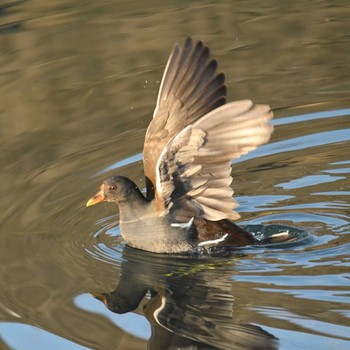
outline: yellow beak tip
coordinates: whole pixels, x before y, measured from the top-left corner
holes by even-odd
[[[99,193],[98,194],[91,198],[90,198],[86,204],[86,207],[88,207],[99,203],[103,201],[104,200],[104,196]]]
[[[91,206],[95,204],[93,200],[93,198],[91,198],[91,200],[90,198],[86,204],[86,208],[87,207]]]

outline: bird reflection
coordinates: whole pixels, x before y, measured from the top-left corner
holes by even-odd
[[[110,311],[121,314],[135,310],[146,296],[146,302],[143,308],[144,313],[151,325],[152,335],[148,342],[148,349],[162,350],[171,349],[277,349],[278,345],[276,338],[258,326],[240,323],[239,305],[235,303],[234,293],[230,279],[233,270],[226,266],[234,264],[234,258],[195,258],[154,254],[137,250],[126,246],[123,255],[120,280],[115,290],[109,293],[90,293],[96,298],[102,301]]]

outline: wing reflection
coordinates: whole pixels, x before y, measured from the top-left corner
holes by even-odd
[[[222,267],[234,264],[234,259],[193,258],[153,254],[125,247],[119,283],[115,290],[110,293],[90,293],[96,298],[102,301],[110,311],[117,313],[125,313],[135,310],[145,297],[146,302],[143,308],[144,313],[151,325],[152,335],[148,343],[148,349],[277,349],[278,345],[276,338],[258,326],[241,323],[242,313],[235,299],[230,278],[233,270]]]

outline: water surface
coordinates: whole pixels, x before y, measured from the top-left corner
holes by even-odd
[[[350,341],[349,201],[350,91],[350,7],[347,2],[297,1],[291,3],[247,1],[196,2],[76,1],[61,0],[53,2],[11,1],[0,4],[0,46],[1,224],[1,317],[0,332],[4,349],[146,349],[188,348],[207,349],[267,348],[296,349],[347,349]],[[210,46],[221,70],[226,73],[230,100],[250,98],[259,103],[269,103],[275,111],[275,131],[269,144],[238,160],[233,166],[233,185],[243,225],[275,224],[292,226],[307,231],[310,237],[295,244],[271,247],[248,247],[221,258],[195,258],[158,256],[129,249],[120,237],[117,209],[109,203],[86,209],[84,205],[103,179],[114,173],[127,176],[143,187],[141,158],[144,134],[153,112],[162,72],[173,43],[183,41],[187,34],[202,40]],[[109,309],[89,293],[109,295]]]

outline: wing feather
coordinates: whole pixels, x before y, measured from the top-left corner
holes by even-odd
[[[200,41],[194,42],[188,37],[183,46],[175,45],[169,57],[161,83],[153,118],[147,130],[145,139],[144,150],[144,170],[145,170],[148,198],[153,198],[154,188],[157,186],[156,171],[157,162],[161,155],[166,144],[186,127],[214,109],[222,105],[226,102],[226,93],[225,78],[224,74],[216,74],[217,64],[216,60],[210,58],[210,53],[209,48]]]
[[[231,172],[231,161],[252,150],[261,144],[268,141],[272,132],[272,127],[268,122],[272,117],[272,113],[268,105],[255,105],[249,100],[230,103],[210,112],[185,128],[170,140],[165,147],[157,164],[157,184],[156,201],[159,207],[163,209],[163,213],[169,213],[173,221],[187,221],[193,217],[203,218],[213,221],[224,219],[238,219],[239,215],[233,211],[238,205],[232,197],[233,191],[230,185],[232,181]]]

